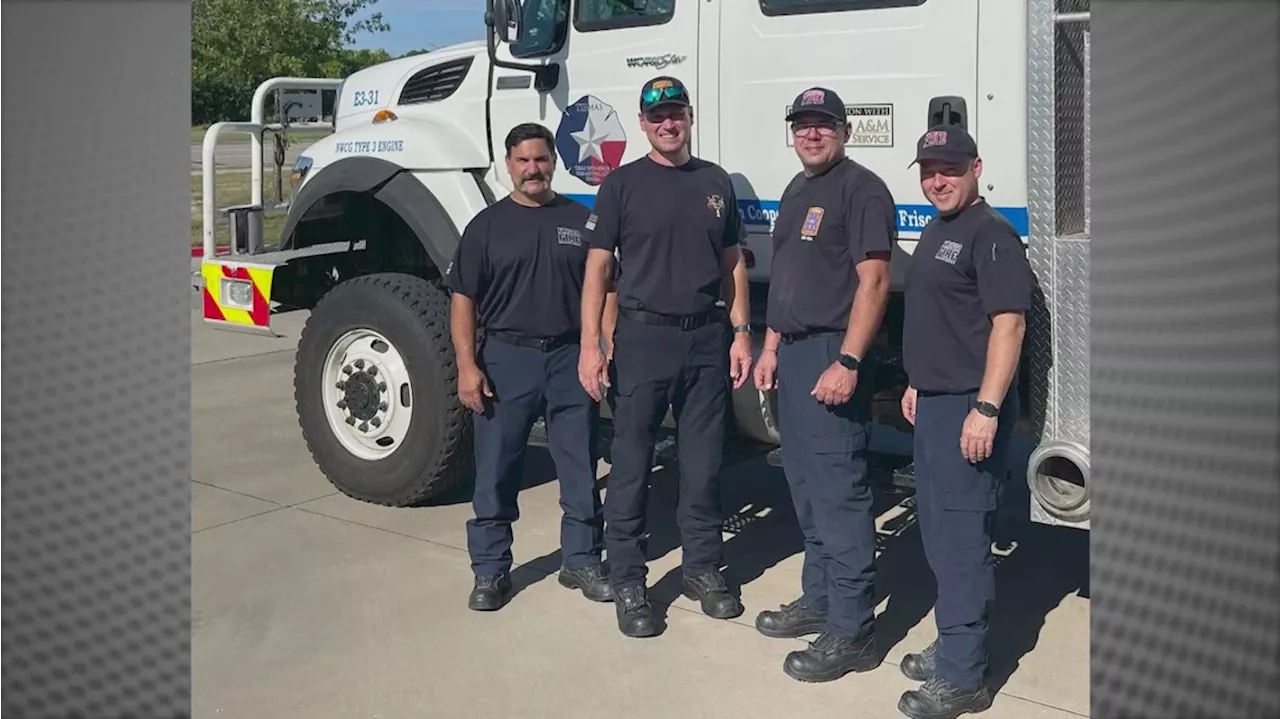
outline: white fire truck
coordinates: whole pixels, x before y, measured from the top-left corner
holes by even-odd
[[[305,439],[318,466],[341,491],[358,500],[403,507],[440,494],[462,481],[471,466],[468,415],[455,396],[456,369],[448,328],[448,297],[438,282],[467,223],[510,189],[502,164],[504,134],[517,123],[540,122],[556,133],[556,191],[591,206],[598,184],[611,170],[649,150],[638,124],[638,90],[655,74],[675,74],[690,87],[695,104],[693,151],[732,173],[746,225],[754,314],[762,317],[769,278],[770,230],[781,192],[798,167],[783,113],[795,94],[813,84],[833,88],[845,99],[853,131],[848,153],[883,177],[896,197],[900,240],[893,260],[894,298],[875,351],[876,387],[889,394],[904,384],[900,367],[901,279],[921,229],[933,215],[909,166],[917,137],[932,123],[956,123],[972,131],[984,156],[983,194],[1024,236],[1039,285],[1021,372],[1029,453],[1023,455],[1033,521],[1089,528],[1089,353],[1088,0],[552,0],[489,0],[486,39],[391,61],[338,80],[276,77],[258,88],[249,123],[217,123],[205,136],[202,292],[205,321],[226,329],[274,335],[273,320],[286,311],[309,310],[295,360],[296,408]],[[262,136],[281,127],[264,123],[265,101],[274,91],[336,91],[331,134],[306,149],[294,167],[287,219],[279,237],[262,238]],[[230,251],[215,237],[214,154],[221,133],[249,133],[252,150],[252,203],[231,209]],[[773,396],[746,384],[732,398],[735,431],[745,439],[777,447]],[[871,449],[897,456],[892,477],[910,484],[910,442],[889,441],[904,430],[878,424]]]

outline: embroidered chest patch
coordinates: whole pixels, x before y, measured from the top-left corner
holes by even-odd
[[[821,207],[810,207],[807,213],[801,229],[801,240],[812,241],[820,229],[825,210]]]

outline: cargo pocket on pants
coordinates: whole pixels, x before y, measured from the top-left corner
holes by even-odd
[[[994,516],[998,505],[998,493],[993,489],[976,489],[970,490],[946,490],[941,493],[943,514],[942,541],[952,547],[953,551],[965,554],[965,563],[982,561],[989,555]]]

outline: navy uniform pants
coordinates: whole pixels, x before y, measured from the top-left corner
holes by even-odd
[[[714,312],[680,326],[650,324],[634,318],[642,315],[621,309],[615,330],[609,397],[613,423],[612,466],[604,507],[611,582],[617,589],[644,584],[647,576],[647,512],[655,437],[670,405],[676,422],[680,484],[676,519],[682,539],[682,567],[687,576],[720,568],[723,561],[722,514],[718,480],[726,431],[729,384],[728,375],[728,326],[722,312]],[[648,322],[658,322],[657,317],[647,316]]]
[[[519,518],[517,497],[522,481],[525,452],[530,431],[539,414],[545,413],[550,452],[558,475],[562,516],[560,536],[563,566],[572,571],[600,561],[603,527],[594,442],[598,415],[596,405],[578,381],[579,344],[574,340],[567,344],[545,348],[518,345],[489,335],[480,349],[479,364],[487,376],[493,395],[484,415],[474,415],[476,477],[473,501],[475,518],[467,522],[468,547],[474,572],[480,576],[509,571],[512,564],[513,523]]]
[[[827,614],[825,631],[854,641],[871,635],[874,621],[875,536],[872,490],[867,475],[865,454],[871,410],[871,379],[860,376],[851,399],[842,405],[827,406],[809,394],[822,374],[839,358],[842,335],[833,333],[783,341],[778,351],[777,392],[783,467],[804,539],[804,561],[801,578],[806,604]]]
[[[991,549],[1000,480],[1006,470],[1010,441],[1019,410],[1017,393],[1010,391],[1001,409],[991,458],[971,465],[961,453],[960,440],[964,422],[977,401],[976,392],[960,394],[940,394],[918,392],[914,441],[914,461],[918,520],[926,556],[937,583],[935,615],[939,638],[936,672],[941,678],[963,688],[975,687],[984,680],[987,664],[985,642],[989,614],[995,592],[994,561]]]

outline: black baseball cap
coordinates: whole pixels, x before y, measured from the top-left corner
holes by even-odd
[[[978,156],[978,149],[975,141],[965,129],[954,125],[938,125],[928,129],[918,140],[916,158],[909,166],[928,160],[932,160],[958,164],[964,164]]]
[[[640,94],[640,112],[647,112],[659,106],[668,105],[691,106],[691,101],[685,85],[676,78],[668,76],[658,76],[645,83]]]
[[[786,116],[786,121],[790,121],[799,114],[807,112],[816,112],[830,117],[839,122],[843,122],[847,119],[844,103],[837,93],[832,90],[821,87],[814,87],[801,92],[794,100]]]

